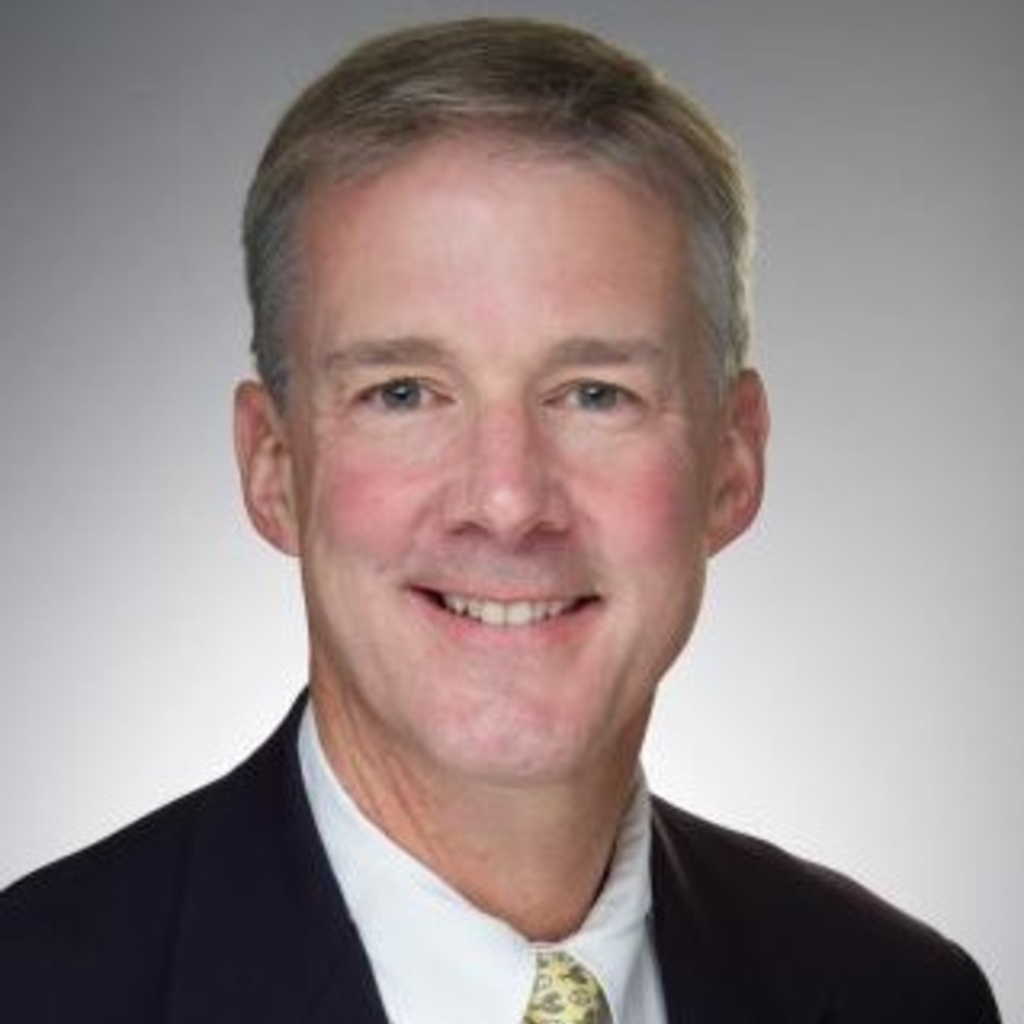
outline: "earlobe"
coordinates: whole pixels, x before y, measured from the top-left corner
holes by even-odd
[[[286,554],[298,554],[298,535],[291,453],[280,413],[264,387],[252,381],[245,381],[236,388],[234,407],[234,431],[235,449],[246,508],[251,521],[259,533],[271,544]]]
[[[724,413],[725,421],[722,427],[711,495],[708,544],[710,554],[714,554],[742,534],[751,524],[757,515],[763,497],[765,473],[765,453],[770,423],[766,393],[760,377],[754,370],[744,369],[731,387]]]

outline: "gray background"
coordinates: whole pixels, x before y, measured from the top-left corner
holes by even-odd
[[[1018,395],[1024,377],[1021,170],[1024,153],[1024,9],[1017,1],[828,0],[508,4],[322,0],[4,1],[0,9],[0,526],[0,885],[229,767],[272,726],[304,679],[304,647],[295,568],[258,543],[243,518],[229,445],[230,387],[248,367],[237,224],[242,192],[271,123],[299,86],[362,35],[413,19],[492,10],[564,17],[604,31],[650,58],[704,99],[742,144],[761,200],[757,355],[772,392],[775,416],[769,497],[756,532],[714,565],[706,614],[690,652],[668,681],[646,758],[654,784],[682,804],[842,868],[964,942],[990,972],[1008,1020],[1024,1020],[1024,824],[1019,651],[1024,574],[1020,540],[1024,486]]]

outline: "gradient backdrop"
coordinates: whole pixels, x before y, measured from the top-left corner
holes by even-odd
[[[0,650],[0,885],[230,767],[274,725],[304,680],[304,641],[295,570],[250,533],[237,494],[229,437],[230,388],[248,366],[237,222],[244,188],[269,128],[300,85],[361,36],[414,19],[496,11],[564,17],[601,30],[652,59],[712,108],[743,147],[761,200],[757,357],[772,391],[775,419],[769,496],[759,528],[714,566],[706,613],[693,646],[668,680],[646,758],[655,785],[681,804],[842,868],[965,943],[989,971],[1008,1020],[1024,1020],[1024,808],[1021,796],[1024,467],[1019,395],[1024,380],[1021,168],[1024,163],[1024,7],[1015,0],[759,0],[491,3],[312,0],[4,0],[0,5]]]

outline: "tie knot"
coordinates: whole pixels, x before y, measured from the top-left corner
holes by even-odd
[[[537,953],[537,970],[533,992],[522,1024],[598,1024],[604,1001],[603,993],[597,980],[587,969],[567,953],[555,951]]]

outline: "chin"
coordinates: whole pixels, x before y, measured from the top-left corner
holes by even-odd
[[[568,719],[560,726],[549,718],[541,722],[530,716],[511,716],[507,719],[467,722],[464,718],[456,724],[436,730],[424,739],[435,761],[449,771],[466,779],[499,786],[521,786],[556,783],[573,777],[594,760],[596,741],[578,719]]]

